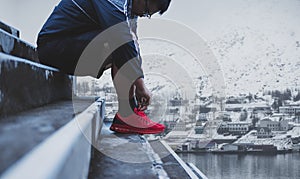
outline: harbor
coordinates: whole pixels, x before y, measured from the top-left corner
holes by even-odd
[[[218,101],[211,96],[203,97],[198,100],[193,101],[184,99],[179,96],[171,96],[164,104],[161,99],[156,99],[146,112],[149,117],[165,125],[166,129],[163,134],[154,136],[147,136],[148,138],[163,139],[176,153],[211,153],[215,154],[236,153],[243,153],[248,154],[252,153],[271,154],[280,154],[300,151],[300,131],[299,114],[298,110],[299,102],[284,101],[285,105],[275,109],[271,106],[276,102],[277,98],[269,95],[264,95],[255,99],[244,94],[239,96],[231,96]],[[105,121],[112,121],[118,106],[112,88],[105,88],[102,93],[106,98],[106,116]],[[290,110],[286,110],[287,106]]]
[[[280,113],[276,112],[271,106],[274,101],[271,97],[263,96],[260,100],[246,101],[241,104],[227,104],[229,100],[246,100],[247,97],[238,96],[233,99],[235,97],[228,98],[218,103],[214,103],[212,100],[206,104],[195,104],[193,110],[201,108],[196,115],[196,119],[186,118],[193,116],[190,111],[184,111],[185,106],[181,103],[176,103],[178,110],[170,110],[175,112],[167,116],[177,120],[164,121],[169,130],[167,134],[161,137],[178,153],[201,153],[205,152],[217,154],[234,153],[246,153],[277,154],[295,152],[300,152],[300,126],[298,113],[289,114],[282,110],[287,107],[279,107]],[[295,103],[289,102],[290,109],[297,108]],[[176,111],[182,111],[181,115]],[[269,98],[268,102],[265,98]],[[184,120],[179,120],[183,118]]]

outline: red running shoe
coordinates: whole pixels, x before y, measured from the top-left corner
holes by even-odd
[[[155,122],[148,118],[144,112],[140,111],[136,108],[134,108],[134,113],[131,115],[127,117],[122,117],[118,112],[115,116],[112,124],[110,128],[110,130],[120,133],[128,133],[147,134],[155,134],[163,132],[165,128],[165,126],[161,124]]]

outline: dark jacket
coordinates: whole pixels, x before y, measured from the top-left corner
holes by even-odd
[[[102,74],[104,70],[108,68],[111,64],[115,64],[119,68],[126,66],[126,72],[130,72],[127,77],[132,79],[132,76],[140,77],[144,76],[141,67],[141,59],[137,42],[136,31],[136,22],[137,18],[131,15],[132,0],[62,0],[55,8],[39,33],[37,42],[40,61],[45,64],[55,67],[66,73],[74,75],[89,75],[99,78]],[[90,65],[82,70],[80,66]],[[92,39],[94,43],[91,43]]]

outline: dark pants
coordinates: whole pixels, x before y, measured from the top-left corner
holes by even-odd
[[[93,38],[97,36],[101,32],[97,31],[92,31],[84,33],[72,35],[68,35],[59,37],[43,39],[39,39],[37,48],[40,62],[43,64],[59,69],[62,72],[72,75],[74,75],[77,63],[81,55],[85,48]],[[111,64],[111,60],[107,59],[103,65],[99,70],[98,77],[99,78],[108,65]]]

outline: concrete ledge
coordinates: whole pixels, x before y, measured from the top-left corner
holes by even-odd
[[[33,109],[29,110],[16,114],[1,118],[0,123],[0,162],[0,173],[4,172],[6,169],[12,165],[23,156],[46,139],[48,137],[54,133],[73,119],[75,115],[79,114],[86,109],[96,101],[93,99],[78,99],[59,101],[48,105]]]
[[[198,177],[200,179],[208,179],[203,172],[202,172],[192,163],[187,163],[187,164],[191,169]]]
[[[47,140],[42,143],[3,173],[3,174],[0,178],[12,179],[19,178],[70,178],[74,179],[77,178],[86,178],[88,174],[88,170],[90,159],[91,145],[91,141],[94,135],[98,136],[99,131],[94,131],[92,125],[101,125],[102,121],[100,113],[102,102],[98,100],[82,113],[77,116],[70,122],[52,135]]]
[[[16,37],[19,37],[20,35],[20,34],[19,30],[16,29],[0,21],[0,29],[1,29]]]
[[[1,29],[0,30],[0,52],[14,56],[37,62],[39,62],[38,57],[37,51],[35,47],[28,43],[22,40],[17,37],[12,35],[5,31]]]
[[[72,93],[72,83],[73,77],[58,72],[58,70],[33,62],[20,58],[5,54],[0,52],[0,116],[8,115],[14,113],[22,111],[40,106],[62,99],[71,99]]]
[[[196,167],[193,169],[182,160],[171,148],[167,143],[162,140],[157,140],[159,141],[154,141],[150,142],[151,145],[153,149],[162,159],[164,169],[165,169],[169,176],[171,178],[190,179],[188,178],[196,179],[200,178],[201,179],[206,179],[206,177],[198,168],[196,171]]]
[[[180,159],[178,155],[164,142],[160,140],[148,141],[144,136],[133,134],[121,134],[115,133],[109,130],[110,122],[105,122],[101,131],[100,138],[95,142],[94,155],[91,161],[88,179],[106,178],[110,179],[129,178],[162,178],[166,179],[171,178],[185,179],[196,178],[201,178],[206,179],[206,176],[198,174],[199,170],[193,169]]]
[[[103,179],[108,178],[108,179],[131,178],[149,178],[149,179],[158,177],[153,165],[155,163],[151,159],[152,153],[148,150],[152,148],[148,146],[145,138],[139,135],[131,134],[120,134],[114,133],[108,129],[111,123],[104,123],[102,128],[100,137],[99,137],[94,146],[93,151],[94,155],[93,156],[90,164],[89,179],[95,179],[99,178]]]

